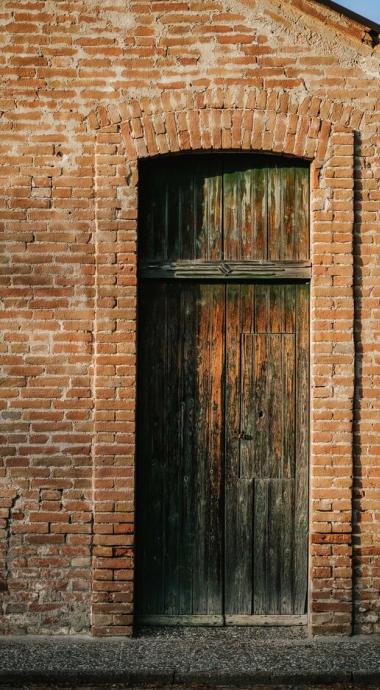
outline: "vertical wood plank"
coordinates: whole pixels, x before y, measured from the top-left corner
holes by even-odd
[[[284,285],[284,333],[295,333],[295,298],[297,286],[293,284],[294,285]]]
[[[188,174],[183,176],[183,182],[180,189],[180,231],[181,235],[180,258],[190,260],[195,258],[195,200],[194,177],[194,171],[193,166],[189,169]]]
[[[268,613],[268,552],[268,481],[263,479],[255,478],[254,483],[254,509],[253,532],[253,546],[254,550],[253,555],[253,613],[259,615],[264,615]]]
[[[281,503],[275,519],[279,521],[277,527],[279,534],[280,553],[279,578],[280,583],[279,604],[278,608],[280,614],[293,614],[293,608],[294,597],[293,586],[293,577],[294,567],[293,562],[294,546],[294,482],[291,480],[284,480],[276,482],[280,496],[277,500]]]
[[[184,182],[183,177],[183,172],[180,167],[174,174],[169,174],[167,178],[167,189],[166,193],[167,213],[166,231],[167,237],[167,250],[165,258],[169,260],[174,260],[181,256],[180,249],[180,242],[182,230],[180,223],[181,208],[180,207],[182,182]],[[158,230],[158,235],[161,235]]]
[[[253,192],[253,173],[252,164],[248,163],[246,157],[243,161],[233,158],[225,169],[223,179],[224,193],[223,197],[224,213],[224,258],[228,260],[244,260],[251,259],[254,253],[253,244],[253,214],[254,208],[252,196]]]
[[[254,446],[254,476],[259,477],[267,477],[268,467],[268,420],[269,416],[268,403],[267,378],[268,372],[268,344],[266,335],[254,335],[254,378],[255,394],[253,402],[254,408],[253,414],[255,421]]]
[[[210,422],[209,432],[210,436],[209,463],[209,495],[208,502],[210,518],[208,536],[208,613],[213,614],[223,613],[223,609],[222,592],[223,594],[222,572],[223,534],[221,506],[222,497],[222,476],[224,425],[224,382],[225,360],[225,295],[226,289],[224,285],[212,285],[210,289],[211,293],[210,303],[211,307],[211,339],[210,343],[209,367],[212,373],[211,381],[210,410],[209,414]]]
[[[268,286],[259,284],[255,286],[254,303],[254,330],[256,334],[268,332],[269,310],[269,295]]]
[[[281,485],[279,481],[268,480],[267,485],[268,496],[267,535],[266,555],[267,563],[267,611],[269,614],[280,613],[280,600],[281,582],[280,578],[281,560],[281,534],[282,528],[281,493]]]
[[[195,538],[193,512],[196,499],[194,492],[194,464],[195,450],[194,441],[195,407],[196,390],[194,373],[196,369],[196,303],[199,298],[199,289],[197,285],[185,285],[183,289],[183,298],[181,314],[182,320],[183,356],[182,360],[183,376],[183,390],[181,415],[182,437],[182,470],[180,486],[181,497],[180,504],[179,552],[180,584],[178,614],[185,615],[191,613],[193,596],[192,588],[193,574],[193,546]]]
[[[195,523],[194,528],[195,537],[193,579],[193,613],[222,613],[222,566],[221,562],[222,544],[221,509],[221,444],[223,419],[222,412],[223,397],[222,378],[224,363],[224,343],[223,336],[225,287],[220,285],[201,285],[197,321],[197,357],[196,384],[197,388],[195,433],[196,437],[196,456],[194,465],[196,502],[194,506]]]
[[[282,169],[282,211],[283,223],[282,225],[283,233],[281,259],[286,260],[294,260],[296,257],[295,253],[296,249],[295,226],[295,174],[296,168],[292,167],[286,167]]]
[[[293,525],[292,496],[291,481],[281,480],[269,480],[268,485],[268,533],[267,556],[268,560],[267,569],[267,597],[268,613],[276,613],[280,614],[288,612],[292,609],[292,574],[293,570],[291,561]]]
[[[253,598],[255,615],[292,613],[293,606],[292,575],[293,571],[292,558],[293,536],[293,496],[291,480],[280,480],[256,479],[254,497],[254,521]]]
[[[306,609],[308,557],[308,517],[309,447],[309,333],[309,285],[303,285],[297,287],[296,300],[296,377],[297,384],[296,401],[297,412],[296,416],[295,469],[295,526],[294,541],[295,545],[294,564],[294,590],[295,594],[294,613],[304,613]]]
[[[165,403],[161,422],[165,439],[164,456],[166,464],[165,483],[165,539],[164,556],[165,602],[164,609],[166,614],[173,614],[178,613],[180,580],[179,539],[181,517],[180,512],[180,489],[182,469],[182,412],[183,342],[181,336],[181,307],[183,291],[178,289],[176,284],[168,284],[167,289],[166,359],[165,378]]]
[[[266,387],[267,400],[266,405],[267,413],[266,420],[268,452],[267,457],[267,465],[262,476],[281,478],[282,474],[283,442],[283,415],[282,364],[282,337],[279,335],[267,335],[267,364]]]
[[[310,256],[310,231],[309,227],[310,219],[310,173],[308,168],[298,166],[295,170],[295,252],[294,258],[297,260],[308,260]]]
[[[232,166],[232,171],[228,169],[224,171],[223,179],[224,191],[223,199],[224,209],[224,223],[223,230],[224,238],[223,253],[224,259],[237,260],[240,254],[240,222],[241,218],[240,207],[240,189],[239,191],[240,174]]]
[[[225,585],[225,595],[224,610],[225,614],[239,614],[252,615],[252,574],[253,552],[253,480],[242,477],[236,477],[234,481],[229,481],[226,486],[225,494],[226,500],[225,508],[226,512]]]
[[[282,335],[282,355],[283,363],[282,367],[283,375],[282,387],[283,397],[283,448],[282,471],[282,476],[287,479],[294,478],[295,474],[295,440],[296,418],[296,387],[295,364],[296,360],[295,353],[295,338],[293,334]]]
[[[265,168],[259,164],[257,168],[253,169],[252,174],[252,183],[253,187],[252,194],[253,237],[253,242],[251,258],[254,260],[266,260],[268,250],[267,245],[267,196],[266,173]]]
[[[249,479],[252,478],[254,471],[254,457],[257,417],[255,406],[256,385],[254,371],[255,373],[255,339],[252,334],[242,333],[241,338],[241,368],[240,377],[241,381],[240,422],[240,459],[239,476]]]
[[[271,261],[279,261],[282,257],[282,240],[283,228],[282,205],[282,177],[281,168],[273,167],[267,168],[268,210],[268,259]]]
[[[223,230],[222,226],[223,210],[223,179],[221,171],[221,160],[216,158],[210,158],[204,165],[196,164],[194,177],[195,191],[195,256],[197,259],[214,260],[221,260],[223,256],[222,238]]]
[[[284,331],[284,286],[274,284],[267,287],[269,301],[268,314],[268,333],[280,333]]]
[[[253,299],[254,287],[250,285],[232,285],[227,285],[226,322],[226,373],[225,396],[225,570],[225,614],[243,613],[250,616],[252,609],[252,534],[253,520],[252,451],[244,447],[245,441],[242,437],[242,407],[250,397],[244,390],[243,376],[246,371],[241,344],[245,337],[242,333],[252,331],[253,323]],[[252,358],[247,357],[250,363],[250,374],[252,374]],[[253,382],[253,376],[248,375],[248,383]],[[252,336],[246,336],[252,340]]]
[[[195,409],[195,426],[194,430],[195,442],[195,449],[193,473],[194,477],[194,494],[197,498],[194,507],[194,541],[193,554],[194,558],[192,590],[193,594],[192,614],[207,614],[207,560],[208,556],[206,536],[208,528],[207,510],[208,492],[207,467],[208,459],[208,421],[210,390],[210,380],[209,361],[207,348],[211,337],[211,332],[209,318],[209,305],[207,299],[208,286],[199,286],[199,298],[196,305],[196,333],[195,384],[196,388]]]
[[[244,308],[242,303],[245,299],[245,286],[231,284],[226,287],[226,342],[225,399],[225,482],[235,481],[240,471],[240,436],[241,394],[241,351],[240,346],[243,312]]]

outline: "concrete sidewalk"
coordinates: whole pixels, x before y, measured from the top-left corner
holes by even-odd
[[[156,684],[164,686],[189,684],[251,687],[255,685],[290,685],[294,687],[305,687],[309,685],[338,683],[380,687],[380,636],[344,638],[318,638],[312,641],[304,638],[294,629],[279,632],[268,629],[189,629],[181,631],[144,634],[133,639],[119,638],[95,639],[83,637],[0,637],[0,685],[11,687],[25,683],[78,684],[123,683],[127,685]]]

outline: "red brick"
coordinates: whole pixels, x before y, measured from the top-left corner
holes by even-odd
[[[311,440],[311,501],[314,508],[310,573],[313,596],[312,631],[351,633],[352,605],[356,631],[375,632],[379,606],[378,491],[380,484],[379,412],[380,356],[378,332],[380,277],[377,262],[379,240],[379,87],[374,83],[369,29],[318,5],[295,0],[296,24],[274,12],[266,13],[267,32],[257,26],[245,7],[239,15],[215,0],[188,3],[155,0],[148,13],[142,2],[131,8],[131,27],[99,11],[83,16],[80,29],[71,20],[67,4],[57,2],[45,13],[43,3],[12,3],[3,10],[3,22],[11,40],[5,43],[0,61],[5,90],[0,101],[2,136],[0,156],[1,230],[6,241],[1,272],[2,332],[0,359],[7,380],[1,391],[3,478],[0,499],[1,521],[13,520],[11,570],[1,631],[18,633],[24,627],[11,612],[23,595],[23,619],[34,632],[54,632],[72,628],[70,590],[83,614],[83,632],[88,632],[92,605],[94,635],[131,634],[133,565],[129,549],[134,540],[133,491],[136,285],[137,158],[183,150],[241,149],[313,158],[311,183],[312,255],[313,259],[311,409],[314,434]],[[306,50],[297,37],[307,10],[318,40]],[[36,602],[37,583],[45,582],[50,595],[60,597],[60,605]],[[352,413],[354,354],[359,374],[354,421]],[[342,64],[345,46],[357,55],[355,71]],[[49,565],[64,573],[64,582],[49,575]],[[99,567],[90,566],[92,538]],[[358,567],[352,591],[352,554]],[[329,54],[325,54],[327,23],[334,31],[328,36]],[[356,318],[357,353],[353,347],[354,314]],[[355,315],[352,284],[355,277],[357,301]],[[27,553],[15,550],[21,539]],[[91,577],[93,596],[91,605],[88,583]],[[353,207],[353,184],[359,201]],[[353,249],[359,263],[353,272]],[[352,523],[352,484],[355,498]],[[125,8],[117,0],[114,10]],[[286,46],[281,40],[286,26]]]

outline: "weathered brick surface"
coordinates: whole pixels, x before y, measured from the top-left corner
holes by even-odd
[[[380,536],[380,482],[379,403],[380,377],[379,314],[380,126],[379,49],[370,30],[310,0],[283,1],[205,0],[201,2],[116,0],[108,5],[96,0],[4,0],[0,10],[2,32],[0,118],[1,251],[0,295],[2,384],[0,388],[1,482],[0,486],[2,631],[9,632],[59,632],[92,631],[96,634],[130,634],[133,610],[136,251],[138,160],[149,155],[193,149],[253,149],[306,157],[312,161],[312,306],[310,623],[314,632],[351,632],[379,632]]]

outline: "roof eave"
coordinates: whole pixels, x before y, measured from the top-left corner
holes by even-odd
[[[344,7],[338,4],[332,0],[316,0],[321,4],[322,4],[335,11],[346,16],[356,22],[368,28],[373,31],[377,34],[380,34],[380,24],[377,23]]]

